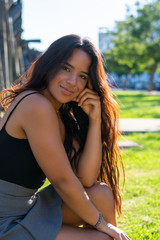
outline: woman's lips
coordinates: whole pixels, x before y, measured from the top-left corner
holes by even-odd
[[[73,91],[63,86],[60,86],[62,91],[64,94],[69,96],[69,95],[73,94]]]

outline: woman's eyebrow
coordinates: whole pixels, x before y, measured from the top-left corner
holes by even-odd
[[[75,68],[70,64],[66,62],[63,63],[66,65],[67,65],[73,69]],[[83,73],[87,75],[89,75],[89,73],[88,72],[80,71]]]

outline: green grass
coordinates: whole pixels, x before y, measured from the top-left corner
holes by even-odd
[[[156,96],[152,95],[150,95],[147,93],[143,93],[136,91],[116,91],[115,94],[118,98],[118,102],[120,105],[120,110],[121,108],[120,114],[120,118],[160,118],[160,95]]]
[[[122,140],[131,140],[139,143],[140,147],[136,147],[131,149],[122,151],[123,158],[126,168],[126,180],[125,187],[123,193],[123,205],[124,213],[125,217],[118,219],[118,226],[122,229],[129,235],[131,239],[158,240],[160,235],[160,169],[160,133],[134,133],[126,136],[122,136]]]

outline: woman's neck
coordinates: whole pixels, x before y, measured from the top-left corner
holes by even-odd
[[[46,90],[41,91],[41,94],[47,98],[51,103],[56,111],[57,112],[58,112],[60,108],[62,105],[63,104],[59,102],[55,99],[53,97],[49,91],[47,90],[49,89],[44,89]]]

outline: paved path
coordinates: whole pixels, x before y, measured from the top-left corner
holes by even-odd
[[[127,118],[129,119],[120,119],[120,128],[122,132],[122,134],[125,133],[140,132],[138,133],[151,132],[160,132],[160,119],[141,119],[143,118],[135,119],[131,119]],[[121,150],[122,149],[126,149],[134,147],[138,147],[139,146],[137,143],[130,141],[120,141],[118,144]]]
[[[120,127],[121,131],[126,133],[133,132],[160,132],[160,119],[149,119],[137,118],[133,119],[127,118],[129,119],[120,119]]]

